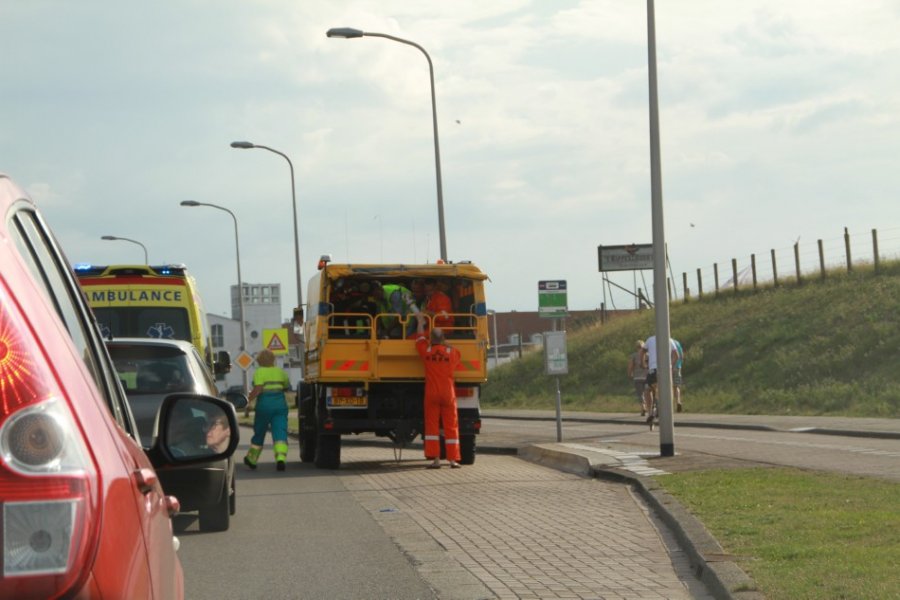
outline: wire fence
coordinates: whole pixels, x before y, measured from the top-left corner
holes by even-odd
[[[877,273],[881,262],[900,258],[900,228],[882,229],[873,229],[869,232],[852,234],[845,227],[843,236],[807,242],[798,241],[791,247],[775,249],[741,258],[733,258],[724,263],[717,263],[688,272],[682,273],[680,279],[674,282],[671,275],[668,279],[670,301],[679,300],[686,302],[693,298],[757,288],[761,286],[793,284],[814,278],[825,278],[828,272],[837,269],[851,270],[865,266],[873,266]]]

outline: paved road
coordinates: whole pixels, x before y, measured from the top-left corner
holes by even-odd
[[[694,576],[686,556],[646,502],[627,486],[568,473],[525,461],[509,454],[482,454],[473,466],[456,469],[427,470],[420,450],[407,449],[398,462],[391,447],[370,438],[344,444],[340,471],[322,471],[293,460],[285,473],[277,473],[267,456],[257,472],[238,470],[238,512],[228,533],[198,534],[191,516],[179,517],[186,530],[181,536],[188,597],[196,600],[240,598],[373,598],[466,600],[527,598],[712,599]]]
[[[432,598],[453,599],[512,598],[755,598],[754,594],[725,592],[749,581],[699,523],[664,494],[649,475],[659,471],[757,464],[784,464],[870,474],[895,480],[900,452],[900,429],[896,420],[835,420],[759,417],[677,416],[676,457],[658,458],[658,433],[649,433],[636,415],[565,414],[562,443],[557,443],[555,416],[552,412],[486,411],[477,464],[457,470],[425,470],[420,448],[406,448],[397,462],[392,446],[367,436],[345,444],[340,471],[320,471],[294,460],[285,474],[276,474],[270,462],[255,473],[239,472],[239,510],[228,533],[181,536],[189,598],[255,598],[262,589],[272,598]],[[307,521],[308,537],[293,537],[284,519]],[[370,566],[383,576],[369,584],[353,565]],[[335,578],[348,579],[356,593],[335,593]],[[294,497],[310,502],[307,512],[284,504]],[[223,593],[221,572],[236,573]],[[403,588],[390,589],[392,573],[398,573]]]
[[[639,456],[652,466],[670,472],[718,466],[779,465],[873,477],[900,482],[900,421],[893,419],[853,419],[818,417],[787,417],[704,415],[676,415],[675,441],[676,457],[659,459],[659,432],[650,432],[638,415],[615,415],[566,412],[562,430],[563,443],[555,448],[560,451],[604,453],[596,461],[611,465],[617,465],[616,453]],[[556,415],[548,411],[486,411],[480,445],[487,449],[518,449],[533,445],[555,444],[557,440]]]

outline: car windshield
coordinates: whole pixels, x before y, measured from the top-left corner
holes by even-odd
[[[110,345],[109,350],[122,383],[129,396],[133,394],[165,394],[182,391],[189,391],[194,388],[187,356],[176,349],[166,347],[115,345]]]
[[[142,337],[191,341],[191,337],[188,313],[185,308],[151,307],[94,307],[94,312],[99,326],[105,338],[130,337]]]

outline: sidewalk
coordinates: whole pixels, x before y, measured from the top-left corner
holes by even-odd
[[[655,468],[674,460],[688,470],[714,467],[707,457],[690,453],[681,455],[676,459],[664,459],[650,466],[641,454],[608,450],[577,443],[558,443],[553,439],[524,441],[520,436],[500,436],[486,428],[479,437],[478,452],[514,452],[521,458],[553,468],[589,477],[617,480],[631,485],[657,513],[675,535],[681,548],[687,553],[698,577],[717,598],[752,599],[762,598],[757,592],[732,590],[755,590],[754,582],[732,559],[700,522],[661,487],[652,476],[663,472]],[[682,413],[675,415],[675,427],[711,428],[836,435],[885,439],[900,439],[900,419],[826,417],[696,414]],[[644,419],[635,413],[591,413],[562,411],[562,422],[632,424],[642,424]],[[556,411],[516,410],[495,410],[482,410],[482,418],[495,419],[557,421]]]

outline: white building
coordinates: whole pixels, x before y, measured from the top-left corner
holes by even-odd
[[[244,329],[247,353],[254,356],[263,349],[263,330],[282,328],[280,284],[257,284],[243,283],[244,309]],[[241,351],[241,337],[239,320],[240,308],[238,285],[230,287],[232,314],[232,318],[208,313],[207,317],[210,325],[213,351],[226,350],[232,358],[232,371],[218,381],[219,388],[223,390],[234,385],[243,385],[243,369],[235,362]],[[302,376],[300,368],[290,368],[288,356],[277,356],[276,365],[280,366],[288,372],[294,389]],[[254,362],[247,371],[247,383],[249,392],[253,371],[256,366]]]

